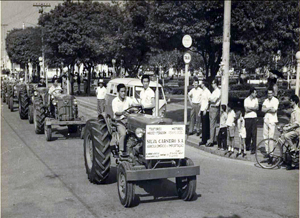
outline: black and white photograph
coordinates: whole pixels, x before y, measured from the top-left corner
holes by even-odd
[[[294,218],[299,217],[300,78],[300,0],[202,0],[198,1],[134,0],[92,0],[28,1],[1,0],[1,93],[0,97],[1,127],[0,139],[1,163],[1,217],[8,218]]]

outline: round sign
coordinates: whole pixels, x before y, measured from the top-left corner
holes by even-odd
[[[187,64],[191,62],[191,55],[189,53],[185,53],[184,55],[184,59],[183,57],[185,63]]]
[[[192,39],[190,35],[185,35],[182,40],[182,43],[185,48],[187,48],[191,47],[192,43]]]

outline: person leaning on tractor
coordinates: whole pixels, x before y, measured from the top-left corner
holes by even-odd
[[[294,139],[300,136],[300,109],[298,105],[299,101],[299,97],[296,95],[292,95],[290,98],[290,102],[293,109],[290,120],[289,124],[285,125],[283,128],[284,132],[285,130],[284,136],[292,151],[294,151],[297,149],[295,144],[291,141]]]
[[[105,87],[104,88],[104,83],[103,79],[100,79],[98,83],[99,86],[98,86],[96,90],[97,100],[97,107],[98,117],[103,111],[104,113],[105,107],[105,98],[107,91]]]
[[[155,107],[155,102],[154,97],[155,99],[155,94],[153,90],[149,87],[150,82],[150,78],[149,75],[143,75],[141,79],[142,85],[143,83],[143,88],[141,92],[140,93],[140,97],[141,101],[140,101],[143,107],[145,114],[149,114],[152,115],[153,108]]]
[[[114,116],[114,117],[117,121],[117,130],[119,134],[119,150],[123,152],[124,152],[124,142],[126,134],[126,130],[127,118],[128,112],[125,110],[130,107],[135,105],[132,99],[126,97],[126,89],[125,85],[121,83],[117,85],[117,89],[118,95],[113,99],[112,104],[112,109]],[[127,155],[123,153],[123,157]]]

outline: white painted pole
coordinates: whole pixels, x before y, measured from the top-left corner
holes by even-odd
[[[295,94],[299,97],[300,95],[299,96],[300,92],[299,94],[300,84],[300,52],[299,50],[296,54],[297,66],[296,82]]]
[[[229,83],[229,67],[230,47],[230,35],[231,5],[231,1],[229,0],[224,0],[224,16],[223,35],[223,50],[222,61],[224,64],[224,72],[223,72],[221,88],[222,89],[221,93],[221,104],[223,104],[227,105],[228,101]]]
[[[184,124],[186,127],[187,123],[187,98],[188,92],[189,78],[188,71],[189,65],[187,62],[185,65],[185,82],[184,97]]]

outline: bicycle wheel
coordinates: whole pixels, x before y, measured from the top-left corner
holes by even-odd
[[[257,146],[255,155],[257,163],[263,168],[268,169],[272,169],[279,165],[279,164],[282,160],[282,148],[279,142],[276,140],[272,138],[268,138],[270,139],[265,139],[260,142]]]

